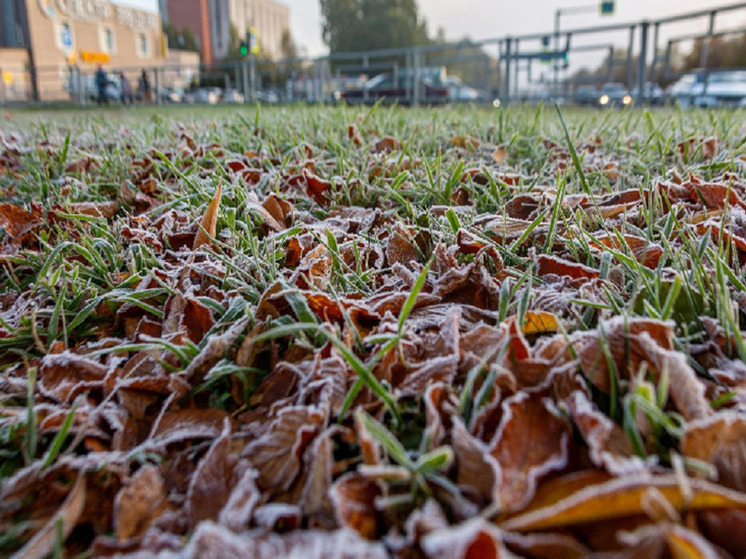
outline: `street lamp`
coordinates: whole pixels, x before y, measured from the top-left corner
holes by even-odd
[[[603,0],[598,4],[587,5],[563,8],[557,8],[555,12],[554,29],[554,48],[557,53],[560,48],[560,19],[562,15],[576,15],[581,14],[594,13],[598,10],[601,16],[608,15],[613,15],[615,8],[615,4],[614,0]],[[558,72],[559,68],[558,61],[553,62],[553,82],[556,95],[559,88]]]

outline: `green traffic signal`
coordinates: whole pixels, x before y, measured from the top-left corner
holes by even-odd
[[[239,46],[239,53],[241,57],[247,57],[249,53],[249,49],[248,44],[244,41],[242,41]]]

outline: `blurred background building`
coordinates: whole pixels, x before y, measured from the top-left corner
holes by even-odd
[[[61,0],[0,0],[0,82],[5,98],[11,98],[12,89],[25,94],[30,87],[35,97],[41,100],[49,100],[58,95],[69,96],[71,67],[78,67],[84,72],[93,71],[99,64],[107,68],[132,69],[133,74],[140,68],[160,67],[166,62],[167,53],[162,39],[161,22],[159,13],[121,5],[105,0],[87,0],[83,3]]]
[[[283,35],[290,32],[290,13],[288,7],[272,0],[159,0],[159,6],[164,22],[177,29],[193,34],[197,42],[203,63],[207,64],[227,58],[233,44],[244,39],[250,28],[254,28],[258,36],[262,55],[267,58],[279,58],[282,54]]]

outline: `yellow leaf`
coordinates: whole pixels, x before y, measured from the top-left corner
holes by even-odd
[[[194,240],[193,249],[196,249],[205,244],[210,243],[212,238],[215,236],[217,223],[218,211],[222,193],[222,186],[219,184],[215,195],[208,206],[201,222],[201,226]]]
[[[521,329],[524,335],[531,335],[549,333],[556,333],[559,329],[559,323],[556,316],[551,313],[543,311],[526,311]]]
[[[647,504],[650,490],[654,490],[676,510],[680,512],[691,510],[714,509],[746,506],[746,495],[700,479],[690,479],[688,488],[682,488],[674,475],[655,476],[642,474],[619,478],[615,478],[595,484],[586,485],[578,489],[578,484],[573,482],[575,475],[566,476],[549,482],[537,492],[537,496],[531,504],[516,516],[508,517],[500,523],[502,529],[516,531],[528,531],[579,525],[601,521],[646,515],[649,508]],[[562,484],[568,483],[574,490],[563,497]],[[540,494],[547,492],[561,497],[553,502]]]
[[[704,559],[721,556],[715,550],[713,546],[700,535],[681,526],[673,526],[666,531],[668,544],[671,554],[674,559]]]

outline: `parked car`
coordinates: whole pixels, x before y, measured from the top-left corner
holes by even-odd
[[[206,87],[197,89],[185,94],[184,101],[190,104],[217,104],[221,98],[222,90],[217,87]]]
[[[254,94],[254,100],[261,103],[270,104],[276,104],[280,102],[280,97],[277,92],[270,90],[266,91],[256,91]]]
[[[404,105],[410,104],[413,98],[415,81],[413,76],[400,73],[397,77],[392,73],[384,73],[367,80],[361,88],[346,89],[337,93],[338,97],[347,104],[372,104],[380,100],[385,103],[398,103]],[[443,104],[449,100],[449,89],[441,80],[437,80],[427,72],[422,71],[418,82],[419,96],[419,102],[425,104]]]
[[[600,94],[597,88],[593,86],[580,86],[576,91],[574,95],[574,99],[578,104],[583,105],[597,105],[598,103]]]
[[[442,82],[448,89],[448,100],[451,102],[486,102],[488,99],[488,95],[484,92],[463,83],[460,78],[453,76],[449,76]]]
[[[633,100],[632,97],[626,87],[620,83],[610,82],[603,85],[599,91],[598,106],[602,107],[623,106],[627,106],[631,104]]]
[[[663,90],[657,83],[651,82],[645,82],[644,86],[645,100],[649,103],[653,105],[660,105],[664,103],[666,98],[665,94]]]
[[[184,90],[180,88],[167,87],[165,88],[159,88],[158,95],[164,103],[183,103],[185,94]]]
[[[227,89],[221,92],[220,100],[224,103],[233,104],[242,104],[244,101],[244,95],[240,92],[234,89]]]
[[[736,70],[717,70],[706,73],[702,69],[684,75],[676,82],[669,87],[668,92],[669,98],[684,108],[691,106],[706,107],[731,106],[741,106],[746,105],[746,71]]]
[[[95,75],[86,75],[81,77],[80,82],[84,97],[90,101],[95,101],[98,97],[98,91],[95,78]],[[121,91],[119,78],[113,75],[107,74],[107,83],[104,90],[106,98],[110,101],[119,102],[121,97]],[[78,79],[71,79],[68,83],[68,92],[73,100],[78,100]]]

